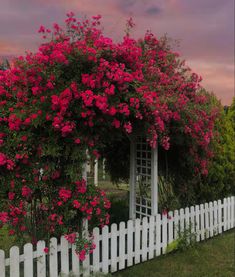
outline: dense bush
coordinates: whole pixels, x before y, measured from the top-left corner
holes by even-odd
[[[92,21],[78,21],[71,12],[67,17],[65,29],[54,23],[53,31],[41,26],[40,31],[46,40],[41,45],[36,53],[29,53],[24,57],[19,57],[15,62],[15,66],[0,73],[0,173],[1,191],[6,203],[6,212],[0,212],[0,223],[8,223],[11,227],[10,233],[24,232],[35,241],[48,235],[78,231],[79,222],[82,217],[92,221],[98,218],[98,223],[102,225],[108,222],[109,217],[107,211],[110,205],[103,192],[86,183],[82,178],[82,168],[88,152],[90,157],[99,156],[107,146],[113,147],[117,141],[128,141],[124,137],[128,137],[136,130],[144,131],[151,147],[160,146],[162,151],[173,149],[171,153],[181,155],[180,160],[188,170],[188,174],[208,174],[208,163],[212,155],[211,146],[214,124],[218,111],[209,103],[210,97],[201,90],[199,76],[188,69],[180,59],[178,54],[171,51],[163,41],[159,40],[148,31],[143,39],[136,41],[127,34],[120,43],[115,43],[109,38],[104,36],[98,26],[100,17],[93,17]],[[107,160],[112,166],[112,172],[115,172],[114,156],[107,155]],[[133,25],[129,20],[128,28]],[[122,154],[121,159],[126,157]]]

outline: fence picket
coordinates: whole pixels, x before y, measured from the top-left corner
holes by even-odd
[[[227,201],[228,208],[227,219],[228,219],[227,224],[227,228],[230,229],[231,227],[231,198],[229,197],[228,196]]]
[[[196,237],[196,241],[200,241],[200,232],[199,234],[200,226],[200,214],[199,207],[197,204],[195,207],[195,227]]]
[[[161,215],[159,214],[157,214],[156,219],[156,240],[155,238],[156,244],[156,256],[159,256],[161,253],[161,226],[162,222],[161,219]]]
[[[170,211],[168,214],[168,235],[169,233],[168,240],[168,244],[170,244],[173,240],[173,212]]]
[[[217,235],[218,233],[218,206],[217,201],[214,201],[213,204],[213,210],[214,226],[214,235]]]
[[[20,275],[20,268],[19,264],[20,266],[19,257],[19,248],[17,246],[13,246],[10,250],[10,277],[19,277]]]
[[[0,250],[0,277],[5,277],[5,252],[2,250]]]
[[[155,217],[153,216],[152,215],[149,219],[149,257],[147,258],[152,259],[154,256],[154,238],[155,222]]]
[[[162,220],[162,253],[164,254],[166,253],[167,243],[167,215],[165,215],[167,214],[163,215]]]
[[[32,277],[33,275],[33,247],[31,243],[28,243],[24,245],[24,277]]]
[[[231,224],[231,228],[235,227],[235,198],[233,195],[231,198],[231,209],[232,207],[231,212],[231,220],[232,220]]]
[[[204,217],[205,213],[204,204],[200,204],[200,223],[201,229],[200,227],[201,240],[204,240],[205,238],[205,223],[204,219],[205,221],[205,215]]]
[[[111,272],[113,272],[117,271],[117,262],[118,264],[117,257],[117,224],[115,223],[111,225]]]
[[[125,268],[125,241],[126,243],[125,236],[125,222],[120,222],[119,227],[119,270]]]
[[[135,260],[134,258],[135,264],[141,263],[140,262],[140,219],[136,219],[135,222]]]
[[[108,272],[108,263],[109,249],[109,245],[108,230],[109,232],[108,226],[104,226],[102,229],[102,272],[105,274],[109,273]]]
[[[87,254],[85,259],[82,263],[82,267],[83,277],[86,277],[90,276],[90,256],[91,255]]]
[[[133,264],[133,221],[131,220],[130,219],[127,223],[127,251],[128,255],[127,262],[127,266],[132,266]]]
[[[72,273],[76,276],[80,276],[80,263],[79,258],[76,253],[76,246],[74,243],[72,246]]]
[[[180,211],[180,216],[179,227],[180,233],[184,230],[185,226],[184,225],[184,220],[185,216],[184,213],[184,209],[181,208]]]
[[[58,262],[57,251],[58,253],[57,246],[57,239],[55,238],[51,238],[50,241],[50,248],[49,263],[49,267],[50,277],[58,277]]]
[[[38,241],[37,244],[37,273],[37,277],[46,277],[46,255],[44,250],[45,248],[45,241]]]
[[[222,232],[222,205],[221,200],[218,200],[218,229],[220,235]]]
[[[225,198],[223,202],[223,231],[226,231],[227,229],[227,199]]]
[[[187,206],[185,209],[185,228],[188,229],[189,229],[190,215],[189,209]]]
[[[213,214],[214,210],[213,203],[211,202],[209,202],[209,233],[210,237],[213,237],[214,227],[214,218]]]
[[[208,203],[205,203],[205,235],[206,239],[209,238],[209,208]]]
[[[94,241],[95,246],[96,246],[93,252],[93,272],[99,272],[100,268],[100,263],[99,265],[100,257],[100,241],[99,228],[97,227],[93,229],[93,233]],[[111,241],[112,239],[112,235],[113,235],[111,231]],[[111,252],[112,250],[112,245],[111,247]]]
[[[178,237],[180,228],[179,223],[179,212],[180,211],[176,210],[174,212],[174,221],[173,219],[174,223],[174,239],[176,240]]]
[[[148,218],[146,217],[144,217],[142,221],[142,229],[143,227],[142,232],[142,261],[146,261],[147,259],[147,243],[148,227]]]
[[[189,223],[191,227],[193,232],[195,233],[196,232],[196,228],[195,224],[196,226],[195,222],[196,224],[195,213],[195,208],[196,207],[192,206],[190,208],[190,217],[189,222],[191,223]]]
[[[61,245],[61,273],[68,274],[69,274],[69,260],[68,245],[69,247],[68,242],[68,240],[63,236],[61,236],[61,241],[60,239]]]

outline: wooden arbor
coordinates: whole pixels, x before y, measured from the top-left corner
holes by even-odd
[[[157,215],[158,211],[158,152],[157,148],[153,149],[151,148],[146,140],[146,137],[141,135],[135,135],[130,138],[130,187],[129,210],[129,216],[131,219],[140,218],[147,216],[153,215]]]

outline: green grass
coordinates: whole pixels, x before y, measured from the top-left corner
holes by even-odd
[[[116,277],[235,277],[235,260],[234,262],[235,255],[235,229],[232,230],[214,238],[208,240],[204,242],[198,243],[196,247],[180,252],[165,255],[144,263],[129,268],[113,275]]]

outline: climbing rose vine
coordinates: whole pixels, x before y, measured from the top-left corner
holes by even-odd
[[[81,232],[81,219],[87,217],[90,226],[107,224],[109,220],[108,210],[110,206],[104,192],[82,179],[82,167],[88,154],[92,157],[98,157],[100,148],[108,141],[114,140],[117,135],[130,136],[136,130],[143,130],[151,147],[161,146],[167,151],[176,138],[183,137],[187,141],[188,155],[192,157],[196,173],[207,174],[207,165],[212,153],[210,149],[210,142],[213,137],[213,128],[217,112],[208,105],[208,97],[200,86],[200,77],[185,66],[177,53],[171,51],[164,43],[148,31],[143,39],[136,40],[130,37],[129,30],[133,26],[133,22],[129,20],[128,31],[121,42],[116,43],[110,38],[105,36],[99,28],[100,16],[96,16],[89,20],[81,21],[75,18],[74,13],[68,13],[64,28],[55,23],[52,30],[41,26],[39,31],[43,36],[44,41],[36,53],[29,53],[24,57],[16,59],[14,67],[0,72],[0,172],[1,192],[5,201],[3,210],[0,214],[0,224],[8,224],[11,228],[10,233],[25,234],[35,241],[49,236],[67,233],[68,240],[77,243],[81,260],[93,247],[92,242],[78,241],[75,232]],[[174,139],[170,134],[174,133]]]

